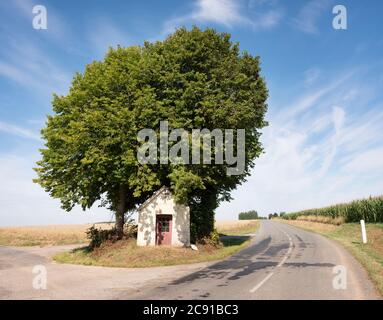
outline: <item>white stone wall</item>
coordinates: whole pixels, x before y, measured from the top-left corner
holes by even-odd
[[[173,246],[179,246],[190,245],[190,210],[187,206],[176,204],[170,193],[166,194],[162,192],[138,212],[138,226],[137,245],[140,246],[155,245],[156,237],[156,215],[165,214],[172,214],[172,240],[171,242]]]

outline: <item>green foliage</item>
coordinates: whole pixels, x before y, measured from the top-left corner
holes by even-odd
[[[188,203],[191,209],[190,223],[191,225],[191,241],[195,243],[200,239],[209,237],[214,229],[214,210],[218,207],[218,202],[217,191],[213,188],[206,190],[199,190],[195,192],[193,196],[189,199]]]
[[[138,226],[137,224],[130,223],[126,223],[124,227],[124,237],[127,238],[137,238]]]
[[[115,241],[119,238],[117,236],[117,232],[116,228],[108,229],[102,229],[96,228],[93,226],[86,231],[87,237],[90,241],[88,248],[91,250],[93,250],[98,247],[100,247],[103,242],[108,241]]]
[[[349,203],[339,204],[327,207],[322,208],[305,210],[297,212],[287,214],[283,216],[284,219],[293,220],[300,216],[323,216],[330,217],[334,219],[340,217],[344,218],[345,222],[359,222],[362,218],[366,222],[375,223],[379,222],[383,222],[383,195],[378,197],[371,197],[367,199],[357,200],[353,201]]]
[[[258,215],[257,211],[253,210],[249,210],[251,211],[243,212],[239,213],[239,217],[238,215],[239,220],[245,220],[258,219]]]
[[[219,231],[218,233],[217,229],[213,228],[213,231],[209,232],[211,233],[201,238],[197,241],[198,244],[207,245],[215,247],[219,247],[222,246],[222,242],[220,240]]]
[[[93,251],[96,247],[100,247],[103,242],[109,241],[114,242],[120,239],[116,228],[106,229],[96,228],[94,225],[86,231],[87,237],[90,241],[88,248]],[[137,224],[127,223],[124,227],[124,239],[133,238],[137,238]]]
[[[212,29],[201,30],[195,27],[189,31],[184,28],[178,30],[163,41],[125,48],[119,47],[109,50],[103,61],[96,61],[86,66],[84,72],[76,74],[67,95],[61,96],[55,95],[52,103],[54,114],[48,117],[42,136],[45,141],[45,148],[41,149],[42,159],[36,163],[37,181],[52,197],[60,199],[63,208],[69,212],[75,205],[80,205],[84,210],[91,207],[96,201],[116,212],[116,220],[120,235],[122,231],[124,213],[135,208],[149,197],[162,185],[170,186],[178,202],[190,204],[191,210],[191,221],[193,236],[197,238],[208,236],[214,228],[214,211],[222,200],[229,200],[231,191],[244,181],[254,164],[255,159],[261,154],[260,129],[268,124],[264,119],[267,108],[266,101],[268,94],[265,82],[260,73],[259,58],[240,52],[238,44],[231,42],[229,34],[219,33]],[[141,129],[150,128],[158,131],[160,120],[168,120],[169,129],[176,128],[192,129],[239,128],[246,130],[245,154],[245,172],[240,175],[226,176],[227,165],[141,165],[136,157],[139,146],[136,135]]]

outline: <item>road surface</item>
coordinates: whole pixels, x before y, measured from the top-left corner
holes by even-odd
[[[69,246],[38,248],[22,248],[0,247],[0,299],[375,299],[379,298],[365,271],[353,257],[336,243],[321,236],[275,221],[263,221],[259,231],[248,248],[223,261],[178,266],[134,269],[96,267],[79,265],[57,264],[51,261],[51,255],[59,251],[68,250]],[[32,285],[35,276],[32,272],[35,265],[43,265],[47,271],[47,289],[34,289]],[[342,281],[334,288],[334,278],[338,275]],[[347,270],[344,278],[334,272],[334,267],[336,272]],[[339,284],[346,285],[345,289],[339,288]]]
[[[29,247],[0,247],[0,299],[119,299],[122,293],[126,296],[132,294],[136,294],[146,290],[197,271],[209,265],[209,263],[202,263],[189,265],[146,268],[112,268],[54,263],[51,258],[56,253],[69,250],[79,246],[75,246]],[[46,289],[35,289],[32,284],[36,276],[42,275],[40,266],[44,266],[46,270]]]
[[[354,258],[341,247],[332,241],[320,235],[305,231],[286,224],[274,221],[263,221],[260,229],[251,246],[226,260],[214,264],[206,268],[149,291],[137,296],[138,299],[377,299],[378,295],[366,272]],[[345,279],[341,278],[340,271],[346,271]],[[124,298],[130,298],[127,294]]]

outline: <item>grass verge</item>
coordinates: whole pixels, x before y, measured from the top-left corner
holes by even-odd
[[[222,237],[222,246],[217,247],[206,245],[198,245],[198,251],[194,251],[189,248],[181,248],[166,246],[144,247],[137,247],[135,239],[120,241],[113,243],[106,243],[92,252],[86,247],[58,254],[53,257],[56,262],[89,265],[111,267],[128,267],[132,268],[177,265],[219,260],[223,259],[247,247],[250,243],[250,237],[245,235],[248,231],[255,232],[259,226],[259,221],[251,222],[251,227],[242,228],[235,227],[231,229],[227,228],[224,232],[222,228],[216,227],[228,237]]]
[[[366,224],[367,236],[368,240],[367,244],[363,244],[361,238],[361,231],[359,223],[346,223],[338,226],[334,225],[313,222],[305,221],[283,220],[278,220],[310,231],[316,232],[337,241],[350,251],[357,260],[364,266],[379,292],[382,297],[383,295],[383,223],[372,224],[374,223]]]

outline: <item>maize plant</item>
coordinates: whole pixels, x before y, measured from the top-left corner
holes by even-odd
[[[358,222],[362,219],[370,223],[383,222],[383,196],[379,196],[377,197],[370,197],[367,199],[355,200],[349,203],[338,204],[331,206],[320,208],[304,210],[303,211],[288,213],[283,216],[284,219],[294,220],[302,216],[323,216],[328,217],[332,219],[342,218],[346,222]]]

